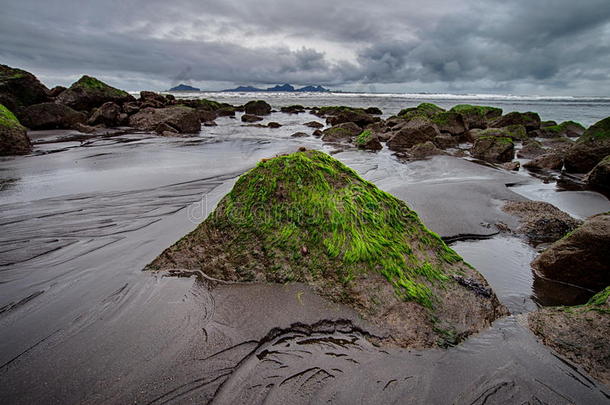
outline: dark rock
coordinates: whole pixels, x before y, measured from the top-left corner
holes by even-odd
[[[282,127],[282,125],[280,123],[276,122],[269,122],[267,125],[267,127],[274,129],[276,129]]]
[[[523,146],[517,153],[517,157],[522,158],[530,159],[535,158],[544,154],[548,152],[543,148],[541,143],[534,140],[529,140]]]
[[[510,171],[518,171],[521,165],[519,161],[511,161],[513,162],[508,162],[501,165],[503,169]]]
[[[517,112],[512,112],[502,116],[491,122],[490,126],[494,127],[499,128],[505,127],[513,125],[523,125],[527,131],[531,131],[540,129],[541,122],[540,118],[538,114],[533,112],[527,112],[523,113]]]
[[[559,170],[563,167],[563,156],[561,153],[553,152],[549,152],[538,156],[523,165],[524,168],[536,170],[544,169]]]
[[[0,103],[10,110],[15,112],[23,107],[46,102],[51,101],[48,88],[41,83],[35,76],[28,72],[20,69],[12,68],[8,66],[0,64]]]
[[[232,117],[234,117],[236,109],[233,107],[222,107],[215,111],[218,116],[221,117],[227,116]]]
[[[606,189],[610,189],[610,155],[601,161],[587,174],[586,178],[586,182],[591,186],[597,188]]]
[[[585,128],[581,125],[573,121],[567,121],[557,125],[549,125],[541,128],[539,132],[538,136],[546,138],[569,137],[580,137],[585,132]]]
[[[596,215],[589,218],[575,230],[552,245],[533,261],[532,266],[538,273],[547,278],[595,290],[601,290],[610,284],[610,231],[610,213]]]
[[[366,113],[362,110],[355,110],[344,111],[330,117],[326,119],[328,123],[333,126],[344,123],[348,122],[352,122],[362,128],[379,120],[379,119],[371,115]]]
[[[373,150],[380,150],[383,148],[377,136],[370,130],[365,130],[357,136],[354,140],[354,144],[360,149]]]
[[[60,94],[67,89],[66,87],[62,86],[54,86],[49,92],[49,96],[53,98],[57,97]]]
[[[568,172],[586,173],[593,169],[600,161],[610,154],[610,117],[598,122],[587,129],[584,133],[567,152],[565,158],[565,165]]]
[[[313,131],[312,135],[316,137],[320,137],[324,134],[323,133],[320,129],[317,129]]]
[[[445,155],[446,153],[435,146],[433,142],[428,141],[423,143],[418,144],[407,150],[409,156],[414,159],[423,159],[431,156],[440,155]]]
[[[311,121],[304,124],[303,125],[308,127],[317,129],[322,128],[325,126],[324,124],[318,121]]]
[[[501,116],[502,114],[502,109],[486,106],[478,106],[463,104],[465,105],[455,105],[450,111],[458,114],[461,116],[467,130],[475,128],[484,129],[488,127],[490,121]]]
[[[569,232],[572,231],[582,223],[549,203],[540,201],[508,201],[503,208],[504,211],[519,217],[521,225],[517,231],[527,237],[529,241],[536,244],[546,242],[554,242],[560,239]]]
[[[141,109],[140,105],[136,102],[127,102],[122,105],[122,109],[126,114],[131,115],[136,113]]]
[[[471,154],[473,157],[493,163],[500,163],[513,161],[514,155],[514,144],[510,138],[504,137],[487,136],[476,139],[471,150]]]
[[[296,132],[291,135],[291,137],[295,138],[302,137],[307,137],[310,135],[304,132]]]
[[[141,130],[154,131],[159,124],[165,123],[176,129],[179,133],[197,133],[201,130],[201,126],[198,113],[197,111],[189,107],[181,106],[173,106],[160,109],[148,108],[143,109],[129,118],[129,125]]]
[[[159,135],[168,136],[167,134],[169,133],[173,134],[169,136],[174,136],[178,134],[179,133],[177,129],[170,125],[164,122],[160,122],[156,127],[154,131]]]
[[[113,127],[120,126],[122,117],[120,117],[121,113],[121,108],[116,103],[112,102],[107,102],[95,110],[87,122],[88,125],[98,125],[102,124],[108,127]]]
[[[416,145],[417,144],[433,140],[440,135],[440,132],[435,124],[428,119],[423,117],[415,117],[399,127],[394,133],[387,143],[388,148],[395,151],[403,151]]]
[[[412,107],[406,108],[402,110],[398,113],[398,116],[403,119],[409,119],[418,116],[422,116],[430,118],[435,115],[446,111],[444,109],[432,103],[425,103],[421,103],[416,107]]]
[[[11,111],[7,109],[4,105],[0,104],[0,156],[28,154],[31,150],[31,144],[27,134],[26,128],[20,124],[18,120]]]
[[[295,114],[303,113],[305,112],[305,108],[301,105],[292,105],[288,106],[280,107],[280,111],[284,113]]]
[[[261,121],[264,119],[262,117],[255,115],[246,113],[242,115],[241,120],[243,122],[247,122],[249,123]]]
[[[102,82],[95,78],[88,76],[82,76],[78,81],[73,84],[56,98],[56,102],[66,105],[76,110],[90,110],[107,102],[113,102],[119,104],[136,100],[135,98],[126,92],[110,86]]]
[[[352,122],[347,122],[328,128],[323,131],[322,140],[326,142],[333,142],[350,141],[354,137],[360,134],[362,130],[359,126]]]
[[[159,108],[165,107],[168,101],[165,96],[149,91],[140,91],[140,99],[141,107],[144,108],[148,107]]]
[[[80,123],[78,123],[74,125],[74,129],[78,131],[79,132],[89,134],[95,133],[98,129],[98,128],[84,124]]]
[[[217,126],[217,123],[214,121],[206,121],[201,124],[205,127],[213,127]]]
[[[201,122],[210,122],[214,121],[217,117],[217,115],[215,111],[204,110],[202,109],[197,109],[196,111],[198,115]]]
[[[447,134],[442,133],[442,134],[437,136],[433,139],[433,143],[438,147],[442,149],[454,148],[458,146],[459,144],[459,140],[457,136],[453,136],[449,134]]]
[[[543,128],[552,126],[556,126],[558,122],[550,120],[548,121],[541,121],[540,128]]]
[[[457,113],[453,112],[442,112],[432,115],[431,120],[436,124],[438,128],[441,132],[446,132],[452,135],[461,135],[466,131],[466,127],[463,120],[461,115]]]
[[[28,106],[19,113],[19,119],[23,125],[33,130],[54,129],[66,129],[73,128],[76,124],[85,122],[86,117],[83,113],[75,111],[72,108],[54,103],[49,102]]]
[[[271,113],[271,107],[268,103],[263,100],[256,100],[254,101],[250,101],[244,105],[244,110],[247,114],[256,115],[267,115]]]
[[[469,130],[465,135],[466,139],[471,142],[473,142],[477,139],[483,137],[504,137],[509,138],[513,140],[523,140],[528,139],[525,129],[522,125],[514,125],[501,128],[473,129]]]
[[[365,109],[364,108],[364,112],[371,115],[381,115],[384,113],[379,108],[375,107],[369,107]]]

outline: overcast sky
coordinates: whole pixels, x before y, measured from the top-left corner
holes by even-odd
[[[392,0],[388,1],[354,0],[240,0],[119,0],[0,0],[0,63],[30,70],[49,86],[68,84],[83,74],[92,74],[115,86],[131,90],[149,89],[163,90],[182,81],[211,91],[244,84],[261,86],[287,82],[297,85],[320,84],[333,89],[388,92],[435,92],[610,96],[610,0]]]

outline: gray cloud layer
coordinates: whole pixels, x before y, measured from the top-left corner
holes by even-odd
[[[179,81],[188,81],[206,88],[217,89],[234,84],[266,84],[286,82],[297,84],[321,84],[335,88],[360,89],[372,86],[381,91],[410,91],[513,92],[547,94],[610,95],[610,0],[512,0],[463,0],[410,0],[377,2],[355,0],[292,2],[277,0],[244,1],[232,0],[184,1],[88,1],[48,0],[44,2],[22,0],[4,4],[0,16],[0,62],[28,69],[37,74],[49,85],[66,84],[81,73],[91,73],[127,89],[151,88],[162,89]]]

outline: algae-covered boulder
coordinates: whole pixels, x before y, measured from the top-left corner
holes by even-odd
[[[535,158],[544,154],[548,152],[544,148],[541,143],[535,140],[531,139],[526,141],[525,141],[523,146],[517,153],[517,157],[522,158],[530,159]]]
[[[346,122],[326,129],[322,132],[322,140],[326,142],[344,142],[349,141],[353,138],[360,134],[362,131],[360,127],[354,123],[350,122]]]
[[[33,130],[68,128],[74,128],[77,123],[83,123],[87,120],[84,114],[64,105],[49,102],[45,103],[35,104],[25,108],[20,111],[19,116],[20,122],[25,126]]]
[[[532,131],[536,130],[540,128],[541,122],[540,116],[536,113],[532,112],[527,112],[523,113],[519,112],[512,112],[498,118],[489,124],[490,126],[500,128],[515,125],[523,125],[528,131]]]
[[[553,138],[565,136],[570,137],[577,137],[581,136],[585,132],[585,128],[580,124],[576,122],[572,121],[567,121],[560,124],[541,126],[540,131],[540,136],[546,138]]]
[[[461,115],[454,112],[439,112],[441,113],[434,114],[431,119],[437,126],[441,132],[445,132],[455,136],[456,135],[461,135],[466,131],[466,127],[463,120]]]
[[[13,113],[7,109],[4,105],[0,104],[0,156],[28,154],[31,150],[31,144],[27,135],[27,131],[25,127],[23,127]]]
[[[148,131],[154,131],[161,124],[165,124],[170,126],[180,133],[199,133],[201,126],[199,116],[196,110],[192,108],[183,106],[173,106],[159,109],[148,107],[129,117],[129,125],[135,128]]]
[[[377,136],[370,130],[366,130],[361,133],[354,139],[354,143],[357,147],[361,149],[376,150],[381,150],[382,146]]]
[[[483,137],[504,137],[509,138],[516,141],[521,140],[527,139],[527,134],[525,128],[521,125],[512,125],[507,127],[499,128],[477,129],[469,130],[466,135],[467,140],[473,142],[477,139]]]
[[[245,113],[241,117],[241,121],[249,123],[261,121],[263,120],[263,118],[257,115]]]
[[[608,333],[610,329],[610,286],[606,288],[594,296],[584,305],[568,307],[556,307],[544,308],[528,315],[528,324],[533,333],[538,336],[543,343],[574,362],[580,365],[590,374],[603,383],[610,386],[610,344],[608,344]]]
[[[380,119],[367,113],[361,109],[353,109],[351,110],[343,111],[331,116],[327,118],[327,123],[333,126],[336,125],[348,122],[352,122],[359,126],[359,127],[363,128],[370,124],[374,123]]]
[[[588,128],[572,147],[566,152],[565,161],[566,170],[570,172],[586,173],[593,169],[603,158],[610,154],[610,117],[607,117]]]
[[[607,155],[602,161],[598,163],[586,177],[586,180],[589,185],[598,188],[606,189],[610,189],[610,155]]]
[[[547,278],[592,289],[601,289],[610,284],[610,213],[596,215],[589,218],[575,230],[556,242],[535,259],[532,265],[535,270],[543,276]]]
[[[403,151],[418,144],[433,140],[441,134],[437,126],[428,118],[422,116],[418,116],[401,125],[393,127],[393,134],[387,143],[388,148],[395,151]]]
[[[42,84],[35,76],[28,72],[20,69],[12,68],[8,66],[0,64],[0,103],[13,112],[17,112],[20,108],[35,104],[42,103],[50,100],[50,93],[47,87]]]
[[[411,118],[415,116],[425,116],[429,118],[436,114],[441,113],[446,111],[444,109],[432,103],[426,103],[421,103],[416,107],[411,107],[403,109],[398,113],[399,118],[407,119]]]
[[[254,100],[248,102],[244,105],[244,109],[245,113],[253,115],[270,115],[272,108],[268,103],[263,100]]]
[[[503,163],[512,161],[514,157],[514,144],[511,139],[507,137],[491,136],[484,136],[476,139],[471,149],[471,154],[473,157],[493,163]]]
[[[359,177],[354,171],[326,154],[316,151],[303,151],[262,161],[256,167],[240,177],[231,192],[222,199],[213,213],[191,233],[166,250],[149,265],[149,269],[164,270],[183,269],[199,271],[212,278],[235,281],[284,282],[298,281],[310,284],[322,295],[333,301],[350,305],[365,318],[388,331],[394,343],[411,347],[423,347],[458,341],[488,325],[505,311],[483,277],[468,265],[435,234],[426,229],[416,214],[406,204]]]
[[[131,101],[135,101],[135,98],[126,92],[110,86],[96,78],[84,75],[56,98],[56,102],[66,105],[76,110],[90,110],[107,102],[113,102],[119,104]]]
[[[463,104],[454,106],[450,111],[460,115],[467,129],[479,128],[484,129],[488,127],[490,121],[501,116],[502,114],[502,109],[494,107]]]

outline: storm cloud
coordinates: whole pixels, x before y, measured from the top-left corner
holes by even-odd
[[[540,0],[534,1],[466,0],[459,2],[448,0],[364,1],[356,0],[291,2],[276,0],[247,1],[225,0],[195,1],[52,1],[7,0],[0,15],[0,63],[27,69],[38,75],[47,85],[68,84],[82,74],[93,74],[119,87],[134,90],[146,88],[160,90],[181,81],[214,91],[238,84],[264,85],[288,82],[298,85],[321,84],[335,89],[413,92],[505,92],[539,94],[610,95],[610,2],[606,0]]]

